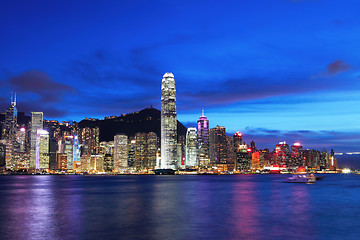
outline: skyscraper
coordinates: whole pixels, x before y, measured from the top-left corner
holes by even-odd
[[[4,139],[10,139],[14,146],[15,145],[16,137],[17,116],[16,99],[16,94],[15,92],[15,97],[11,96],[11,106],[6,110],[5,123],[5,134]]]
[[[300,143],[294,143],[293,147],[292,145],[291,148],[291,166],[302,166],[303,162],[302,156],[302,152],[303,148]]]
[[[191,127],[187,129],[186,140],[186,166],[194,167],[199,165],[198,160],[198,148],[197,133],[196,128],[193,128]]]
[[[282,142],[278,142],[280,143],[276,145],[275,154],[276,164],[283,165],[289,165],[290,153],[289,145],[284,141]]]
[[[38,128],[37,133],[36,144],[35,163],[35,169],[38,170],[49,169],[49,132],[46,131]]]
[[[128,136],[123,134],[118,134],[114,136],[114,170],[115,172],[119,172],[126,169],[128,166]]]
[[[0,169],[3,170],[5,169],[6,165],[6,145],[4,143],[0,143]]]
[[[148,164],[148,168],[152,168],[152,169],[156,167],[156,156],[158,149],[158,138],[155,132],[149,132],[147,135],[147,154]]]
[[[68,170],[72,170],[73,169],[74,151],[74,141],[73,143],[74,137],[71,135],[67,136],[64,136],[63,139],[62,145],[61,145],[63,149],[62,148],[62,153],[65,153],[67,157],[67,168]]]
[[[209,121],[205,115],[204,117],[204,111],[202,111],[202,116],[198,119],[197,124],[199,152],[199,165],[202,166],[206,166],[210,164],[209,153]]]
[[[251,161],[251,150],[249,153],[248,149],[248,145],[244,142],[243,141],[242,136],[243,138],[243,134],[239,132],[236,132],[233,136],[234,147],[235,157],[235,169],[238,170],[242,171],[246,171],[250,169]]]
[[[43,113],[41,112],[31,112],[31,132],[30,151],[30,169],[35,169],[35,152],[36,148],[37,130],[39,129],[43,129]]]
[[[161,90],[161,169],[177,169],[177,124],[176,99],[176,95],[175,82],[174,77],[172,73],[165,73],[163,76]]]
[[[136,145],[135,152],[135,169],[138,170],[142,170],[147,168],[147,148],[146,144],[147,140],[147,135],[148,134],[139,132],[135,134],[135,138],[136,142],[135,147]]]
[[[6,168],[9,169],[15,169],[16,162],[14,156],[17,151],[19,147],[19,145],[17,141],[16,142],[17,128],[17,118],[16,97],[16,92],[14,98],[11,94],[11,103],[10,107],[6,110],[5,121],[5,139],[8,139],[9,141],[12,145],[11,159],[7,164]]]
[[[210,129],[210,160],[211,164],[226,164],[227,162],[227,143],[225,127],[220,126],[216,126],[215,128]]]

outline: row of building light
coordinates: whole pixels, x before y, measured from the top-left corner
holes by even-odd
[[[114,141],[108,142],[99,142],[99,127],[79,129],[74,122],[71,126],[68,122],[61,124],[56,121],[43,121],[43,112],[31,112],[31,127],[28,131],[24,126],[18,126],[17,120],[16,97],[11,99],[11,106],[7,109],[0,148],[0,168],[11,170],[51,170],[88,172],[92,171],[123,172],[129,172],[146,171],[150,169],[165,169],[196,168],[205,169],[216,166],[225,170],[240,171],[258,170],[274,165],[293,168],[301,166],[332,168],[336,168],[337,164],[333,152],[329,153],[312,150],[303,150],[300,143],[295,143],[290,150],[286,142],[282,142],[277,145],[275,151],[263,150],[257,150],[253,141],[248,146],[242,139],[243,135],[238,132],[231,137],[226,134],[225,127],[217,126],[210,129],[208,119],[203,113],[197,121],[197,128],[188,128],[185,136],[177,136],[177,123],[175,79],[172,73],[165,73],[162,80],[161,97],[161,144],[156,133],[137,133],[133,136],[118,134],[114,136]],[[45,128],[51,128],[51,134]]]

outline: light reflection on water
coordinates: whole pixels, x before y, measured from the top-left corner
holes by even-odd
[[[358,225],[360,218],[360,209],[358,205],[360,201],[360,176],[352,175],[328,175],[322,180],[312,185],[283,183],[284,175],[193,176],[48,176],[0,176],[0,233],[1,239],[290,239],[356,239],[360,232]]]

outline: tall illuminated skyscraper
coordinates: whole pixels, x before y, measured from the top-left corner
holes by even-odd
[[[236,132],[233,136],[234,147],[235,157],[235,168],[236,170],[245,171],[249,170],[251,166],[252,154],[248,145],[244,142],[243,141],[242,136],[243,138],[243,134],[239,132]],[[257,155],[253,158],[258,159],[260,158]]]
[[[280,143],[276,145],[275,154],[276,164],[283,165],[288,165],[290,156],[290,152],[289,145],[284,141],[282,142],[278,142]]]
[[[11,106],[6,110],[5,123],[5,139],[10,139],[14,146],[14,144],[16,140],[16,135],[17,117],[16,98],[16,92],[14,98],[11,95]]]
[[[227,162],[227,144],[225,127],[220,126],[216,126],[215,128],[210,129],[210,158],[211,164],[226,164]]]
[[[135,141],[136,139],[135,147],[136,145],[135,152],[135,166],[136,170],[142,170],[147,168],[147,146],[146,148],[147,134],[145,133],[141,133],[139,132],[135,134]]]
[[[125,170],[127,167],[128,169],[128,136],[123,134],[118,134],[114,136],[114,170],[115,172],[119,172]]]
[[[294,143],[293,147],[292,145],[291,148],[291,166],[302,166],[303,158],[302,156],[302,152],[303,148],[300,143]]]
[[[49,169],[49,132],[46,131],[38,128],[37,133],[36,144],[35,163],[35,169],[38,170]]]
[[[174,75],[171,73],[165,73],[163,76],[161,90],[161,169],[177,169],[177,123],[176,100],[176,93]]]
[[[30,169],[35,169],[35,152],[36,148],[37,130],[39,129],[43,129],[43,113],[41,112],[31,112],[31,130],[30,153]]]
[[[67,160],[67,164],[66,168],[67,170],[71,170],[76,169],[76,167],[80,165],[81,165],[81,162],[79,144],[78,135],[64,135],[62,141],[59,142],[59,152],[62,153],[66,154]],[[74,166],[74,164],[77,165],[77,166]]]
[[[186,166],[194,167],[199,165],[198,158],[198,149],[197,132],[196,128],[193,128],[191,127],[187,129],[186,140]]]
[[[205,115],[204,117],[204,111],[202,111],[202,116],[198,119],[197,124],[197,128],[199,151],[199,165],[202,166],[206,166],[210,164],[209,151],[209,121]]]
[[[155,132],[149,132],[147,135],[147,154],[148,164],[148,168],[155,168],[156,166],[156,156],[158,149],[158,138]]]

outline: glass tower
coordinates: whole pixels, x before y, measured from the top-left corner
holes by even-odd
[[[209,153],[209,121],[205,115],[204,117],[204,111],[202,111],[202,116],[198,119],[197,124],[199,152],[199,165],[202,166],[207,166],[210,164]]]
[[[16,140],[16,135],[17,117],[16,98],[16,92],[14,100],[12,95],[11,98],[11,106],[6,110],[5,123],[5,135],[4,139],[10,139],[13,144],[13,146]]]
[[[198,160],[198,149],[197,132],[196,128],[193,128],[191,127],[187,129],[186,140],[186,166],[194,167],[199,165]]]
[[[49,169],[49,132],[46,131],[38,128],[37,133],[36,144],[35,163],[35,169],[38,170]]]
[[[165,73],[163,76],[161,90],[161,165],[161,169],[177,169],[177,123],[176,100],[176,93],[174,75],[171,73]]]
[[[35,159],[37,132],[38,129],[43,129],[43,113],[41,112],[31,112],[31,131],[30,150],[30,169],[35,169]]]
[[[114,171],[116,172],[120,172],[125,170],[128,166],[128,136],[123,134],[118,134],[114,136]]]

